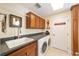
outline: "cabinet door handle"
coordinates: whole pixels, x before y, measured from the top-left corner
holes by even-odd
[[[25,55],[28,56],[31,54],[29,52],[29,55],[26,51]]]

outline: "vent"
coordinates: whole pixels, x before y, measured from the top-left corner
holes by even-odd
[[[37,8],[41,8],[41,5],[38,3],[36,3],[35,6]]]

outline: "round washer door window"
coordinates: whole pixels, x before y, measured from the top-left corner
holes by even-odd
[[[44,53],[46,51],[47,47],[47,42],[44,42],[42,46],[42,53]]]

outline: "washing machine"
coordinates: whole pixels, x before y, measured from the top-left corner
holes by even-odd
[[[46,36],[38,40],[38,56],[45,56],[47,52],[48,48],[49,35]]]

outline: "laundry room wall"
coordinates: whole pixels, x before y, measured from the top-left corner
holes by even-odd
[[[43,29],[27,29],[26,26],[26,14],[29,10],[27,8],[25,12],[24,9],[25,8],[20,8],[21,6],[18,7],[17,3],[16,6],[12,7],[5,7],[0,4],[0,13],[6,14],[7,15],[6,24],[6,32],[4,34],[1,30],[2,26],[1,25],[1,21],[0,24],[0,38],[4,38],[13,36],[17,36],[17,31],[18,33],[17,29],[18,30],[17,28],[13,28],[9,27],[9,14],[11,14],[22,17],[22,26],[20,35],[30,34],[42,32],[45,30]],[[10,5],[9,4],[9,6],[10,6]],[[17,10],[17,8],[18,8],[18,9]]]
[[[54,36],[53,32],[54,34],[53,29],[53,25],[54,27],[53,23],[57,18],[62,19],[62,17],[64,17],[68,19],[68,23],[67,26],[68,24],[67,28],[68,28],[66,33],[68,33],[68,38],[67,36],[68,41],[67,45],[68,44],[67,50],[68,49],[69,54],[71,54],[71,12],[69,11],[64,11],[66,12],[61,12],[57,14],[55,14],[47,18],[48,19],[50,20],[50,31],[51,43],[51,47],[53,47],[54,43],[53,39],[54,41],[54,37],[52,36]],[[60,35],[62,35],[61,32]],[[62,41],[61,42],[62,44]]]

